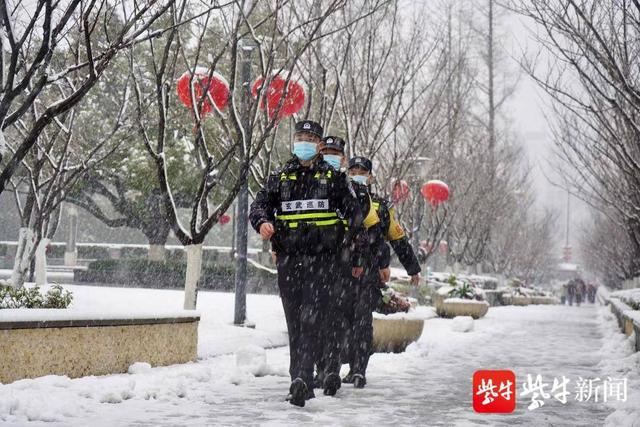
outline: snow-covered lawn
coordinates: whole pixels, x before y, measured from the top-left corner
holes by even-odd
[[[611,425],[630,425],[640,418],[640,363],[637,353],[631,353],[630,340],[621,334],[608,308],[589,306],[576,307],[554,306],[494,307],[480,320],[432,318],[426,321],[423,336],[403,354],[374,354],[370,363],[367,388],[358,391],[346,384],[333,399],[320,393],[301,410],[283,402],[288,386],[288,347],[263,351],[261,347],[286,343],[285,328],[279,298],[272,296],[249,295],[248,316],[257,325],[255,330],[230,327],[233,311],[233,294],[199,293],[198,310],[202,315],[198,362],[178,366],[151,368],[143,364],[133,366],[130,374],[75,379],[53,376],[0,385],[0,423],[17,426],[40,425],[114,426],[119,425],[284,425],[305,424],[328,425],[602,425],[606,420]],[[471,407],[471,377],[477,369],[510,369],[516,372],[518,395],[528,374],[541,374],[546,384],[565,374],[573,382],[579,378],[628,377],[628,401],[611,403],[577,402],[572,395],[564,405],[550,397],[540,409],[526,410],[531,398],[518,396],[517,410],[511,415],[476,414]],[[182,291],[105,288],[70,286],[76,297],[76,306],[90,306],[102,310],[116,307],[145,310],[154,307],[169,310],[182,308]],[[413,315],[432,317],[431,309],[423,309]]]
[[[200,359],[235,352],[238,348],[249,344],[258,345],[266,348],[287,345],[286,325],[279,297],[271,295],[247,295],[247,316],[249,321],[255,324],[255,329],[233,326],[234,310],[234,294],[218,292],[198,292],[197,311],[201,316],[199,332],[198,355]],[[184,292],[180,290],[167,290],[67,285],[63,287],[73,292],[74,298],[72,310],[94,310],[99,313],[114,311],[128,311],[133,314],[138,313],[182,311],[184,300]]]

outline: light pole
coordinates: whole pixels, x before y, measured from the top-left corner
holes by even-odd
[[[246,326],[246,295],[247,273],[248,219],[248,176],[244,175],[237,200],[235,245],[236,249],[235,293],[234,325]],[[251,54],[257,46],[252,40],[243,40],[239,41],[240,68],[242,85],[241,96],[242,125],[244,133],[244,140],[239,150],[245,150],[241,159],[245,159],[248,154],[247,142],[251,140],[250,116],[251,64]]]
[[[426,181],[428,165],[433,159],[428,157],[416,157],[411,159],[412,167],[412,172],[410,176],[411,182],[411,187],[415,189],[422,183]],[[414,219],[414,223],[412,229],[412,234],[411,239],[414,250],[418,251],[420,243],[419,238],[419,232],[420,232],[423,215],[423,204],[422,199],[419,195],[420,191],[418,188],[418,195],[417,195],[413,213]]]

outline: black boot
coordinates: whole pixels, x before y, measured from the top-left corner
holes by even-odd
[[[300,378],[297,378],[291,383],[289,393],[290,394],[286,397],[290,404],[301,407],[304,407],[307,399],[308,399],[309,391],[304,381]]]
[[[324,394],[330,396],[334,396],[338,390],[341,386],[341,381],[340,376],[336,373],[332,373],[327,375],[324,381]]]
[[[319,370],[314,378],[313,384],[313,388],[323,388],[323,387],[325,376],[324,372]]]
[[[365,387],[366,383],[366,378],[362,375],[358,374],[354,374],[353,377],[353,383],[355,388],[357,388],[361,389]]]

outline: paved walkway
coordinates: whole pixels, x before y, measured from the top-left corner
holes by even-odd
[[[452,330],[452,319],[428,319],[422,338],[402,354],[376,354],[371,359],[367,388],[358,391],[346,384],[334,398],[319,395],[304,408],[295,408],[284,402],[289,380],[287,373],[288,351],[286,347],[266,351],[267,365],[251,368],[251,373],[237,367],[235,357],[231,355],[209,358],[194,364],[154,369],[148,373],[70,380],[57,377],[47,381],[10,385],[6,392],[28,391],[29,398],[21,397],[20,405],[29,405],[33,395],[33,412],[42,420],[44,414],[38,414],[37,392],[44,399],[58,398],[62,415],[53,413],[50,425],[133,426],[216,425],[297,425],[301,424],[362,426],[379,425],[455,425],[600,426],[612,409],[602,403],[575,401],[576,380],[617,375],[598,370],[603,339],[601,308],[588,305],[583,307],[540,306],[491,308],[486,317],[475,322],[473,331],[465,333]],[[515,412],[507,415],[476,414],[472,408],[472,374],[479,369],[511,369],[516,373],[518,400]],[[527,374],[540,375],[550,390],[554,377],[570,378],[568,403],[562,404],[551,397],[539,409],[527,410],[531,399],[520,397]]]
[[[406,353],[399,355],[376,355],[372,358],[368,388],[359,391],[345,385],[336,398],[320,396],[301,410],[281,402],[288,385],[287,376],[256,378],[224,391],[212,390],[216,397],[202,395],[192,412],[179,405],[169,409],[156,404],[152,407],[132,409],[144,411],[144,417],[126,416],[127,409],[122,407],[98,413],[138,425],[173,425],[184,422],[206,425],[210,423],[275,425],[307,423],[326,425],[579,425],[589,426],[600,425],[612,410],[600,403],[575,401],[575,381],[579,378],[605,377],[607,373],[598,372],[596,366],[602,339],[596,307],[531,306],[492,308],[486,318],[476,321],[474,331],[469,333],[452,332],[450,319],[429,319],[422,339]],[[527,409],[529,399],[519,397],[516,411],[509,415],[494,415],[476,414],[471,407],[471,379],[474,371],[480,369],[511,369],[517,374],[518,395],[528,374],[542,376],[544,382],[553,383],[553,377],[570,377],[568,402],[564,405],[551,398],[541,408],[531,411]],[[277,349],[268,352],[269,363],[286,369],[287,349]],[[222,360],[211,364],[225,364]]]

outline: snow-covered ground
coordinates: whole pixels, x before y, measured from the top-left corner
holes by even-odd
[[[200,293],[197,310],[202,314],[198,362],[179,366],[151,368],[141,363],[133,367],[130,374],[75,379],[53,376],[0,385],[0,422],[9,425],[52,425],[100,426],[129,425],[146,426],[169,425],[284,425],[305,424],[328,425],[603,425],[640,425],[640,363],[638,354],[631,352],[630,340],[622,335],[607,308],[594,306],[570,307],[556,306],[492,307],[485,318],[468,323],[468,319],[457,320],[433,318],[426,321],[423,336],[403,354],[375,354],[371,359],[367,389],[357,390],[346,384],[333,399],[320,394],[304,408],[295,408],[284,402],[288,384],[288,347],[280,347],[264,351],[260,348],[286,342],[282,312],[278,297],[249,295],[248,315],[256,324],[256,330],[230,327],[233,310],[233,294]],[[178,291],[106,288],[70,286],[76,296],[76,305],[104,310],[117,306],[143,310],[153,307],[169,310],[180,309],[183,295]],[[511,369],[517,374],[517,411],[507,415],[476,414],[471,407],[473,372],[480,369]],[[609,377],[627,377],[629,388],[626,402],[600,403],[575,401],[574,383],[581,377],[587,379]],[[528,374],[540,374],[550,389],[554,377],[566,376],[571,380],[569,400],[565,405],[550,397],[541,408],[529,411],[530,397],[519,397]],[[431,312],[427,309],[418,314],[428,319]]]

